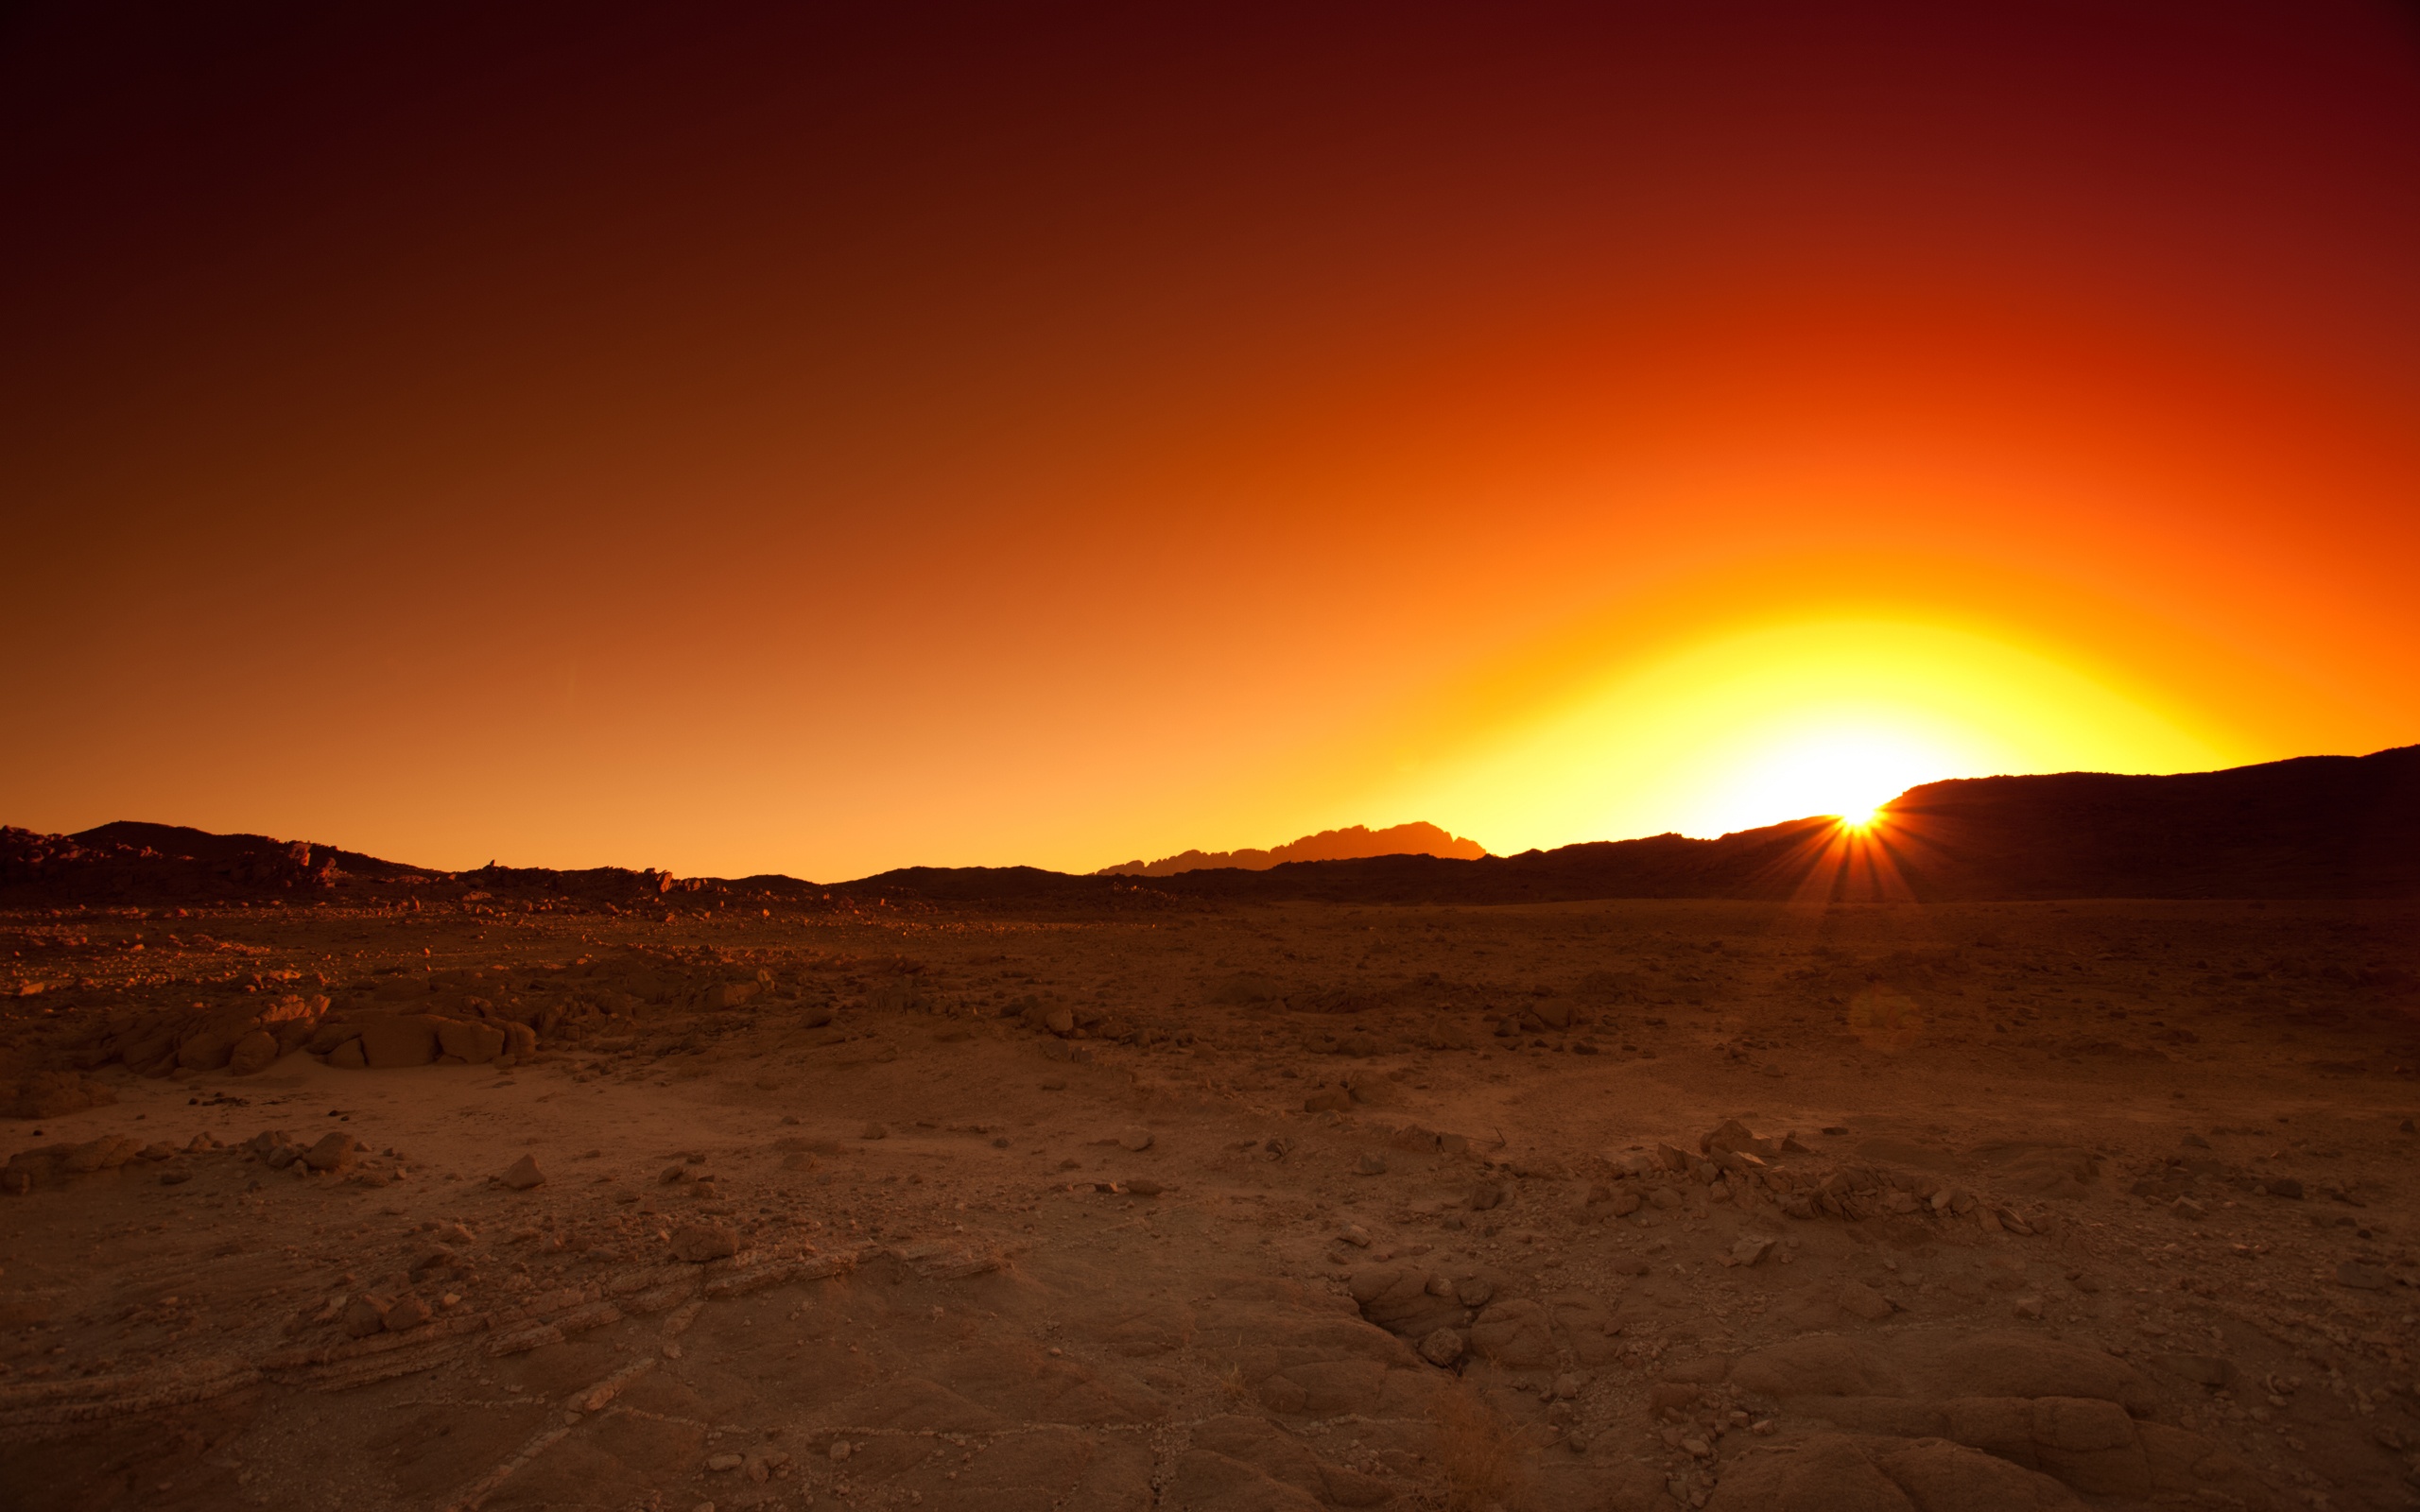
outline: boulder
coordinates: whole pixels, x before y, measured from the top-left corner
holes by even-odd
[[[2060,1482],[1982,1451],[1934,1439],[1876,1453],[1872,1462],[1922,1512],[2082,1512],[2083,1503]]]
[[[1502,1366],[1513,1368],[1542,1368],[1553,1366],[1557,1359],[1550,1313],[1538,1302],[1519,1297],[1490,1304],[1472,1324],[1469,1337],[1471,1351]]]
[[[1733,1462],[1705,1504],[1705,1512],[1920,1512],[1917,1504],[1871,1459],[1858,1440],[1840,1435],[1819,1435],[1798,1445],[1795,1453],[1754,1454]],[[1922,1508],[1921,1512],[1952,1512],[1948,1509]]]
[[[1961,1396],[2087,1398],[2118,1403],[2134,1416],[2149,1415],[2157,1399],[2149,1382],[2131,1366],[2101,1350],[2017,1332],[1993,1332],[1969,1336],[1939,1349],[1924,1365],[1923,1374],[1938,1394]]]
[[[120,1167],[138,1157],[142,1147],[141,1142],[123,1136],[105,1136],[98,1139],[67,1147],[58,1162],[58,1168],[68,1174],[85,1174]]]
[[[398,1069],[426,1065],[435,1059],[438,1053],[438,1019],[424,1015],[381,1015],[363,1020],[359,1042],[368,1067],[372,1069]]]
[[[349,1040],[357,1040],[361,1033],[360,1024],[350,1022],[322,1022],[315,1027],[302,1047],[309,1053],[316,1055],[328,1055]]]
[[[332,1067],[341,1069],[365,1069],[368,1063],[362,1040],[357,1037],[343,1040],[328,1055],[326,1063]]]
[[[230,1038],[209,1029],[203,1029],[185,1040],[177,1052],[177,1064],[183,1069],[198,1071],[218,1070],[227,1066],[233,1054],[233,1042]]]
[[[672,1230],[671,1245],[675,1255],[683,1262],[700,1264],[735,1255],[737,1251],[736,1234],[726,1226],[691,1223],[678,1226]]]
[[[268,1068],[278,1058],[279,1045],[277,1038],[267,1030],[253,1029],[236,1041],[232,1050],[228,1063],[228,1071],[236,1075],[252,1074]]]
[[[493,1024],[448,1018],[438,1021],[437,1031],[441,1053],[475,1065],[494,1060],[507,1048],[508,1037],[504,1030]]]
[[[383,1299],[366,1294],[352,1297],[341,1313],[339,1320],[347,1333],[354,1338],[364,1338],[381,1332],[386,1328],[388,1305]]]
[[[1424,1339],[1440,1330],[1460,1329],[1468,1316],[1462,1302],[1453,1295],[1452,1283],[1442,1277],[1432,1279],[1444,1283],[1442,1289],[1432,1286],[1430,1274],[1413,1267],[1379,1266],[1357,1271],[1348,1279],[1349,1291],[1365,1319],[1405,1339]]]
[[[1837,1335],[1816,1334],[1787,1341],[1742,1356],[1732,1367],[1731,1380],[1749,1393],[1769,1398],[1892,1396],[1904,1394],[1900,1374],[1879,1351]]]
[[[349,1133],[330,1132],[302,1154],[302,1159],[311,1170],[323,1173],[337,1173],[349,1167],[355,1161],[359,1147]]]
[[[382,1325],[386,1331],[399,1332],[426,1324],[432,1318],[432,1311],[423,1299],[416,1296],[406,1294],[388,1308]]]

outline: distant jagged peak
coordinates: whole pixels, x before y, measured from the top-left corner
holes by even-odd
[[[1477,860],[1489,854],[1478,842],[1455,836],[1432,823],[1414,821],[1376,830],[1358,825],[1311,834],[1270,850],[1243,849],[1232,851],[1205,852],[1196,850],[1148,863],[1138,860],[1100,869],[1099,875],[1164,877],[1193,870],[1222,868],[1265,870],[1285,863],[1357,859],[1392,855],[1421,855]]]

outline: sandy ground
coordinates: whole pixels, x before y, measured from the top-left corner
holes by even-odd
[[[354,1015],[489,1002],[553,1005],[540,1054],[524,1063],[345,1071],[299,1051],[252,1074],[99,1073],[115,1104],[9,1126],[4,1155],[139,1141],[146,1154],[82,1174],[43,1156],[0,1204],[0,1503],[14,1507],[1666,1508],[2403,1507],[2419,1501],[2412,1194],[2416,910],[2407,905],[2124,903],[1834,909],[1632,902],[1517,908],[1270,908],[1040,920],[960,914],[369,915],[326,906],[10,916],[20,1027],[142,1005],[304,989]],[[290,1158],[335,1132],[361,1147],[335,1170]],[[501,1179],[527,1156],[540,1184]]]

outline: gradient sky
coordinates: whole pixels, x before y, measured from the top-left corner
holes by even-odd
[[[2187,770],[2420,738],[2420,31],[2384,5],[2012,5],[706,7],[26,5],[0,20],[0,820],[54,831],[132,817],[316,839],[436,866],[617,864],[837,879],[906,864],[1098,865],[1421,817],[1501,850],[1675,830],[1701,834],[1873,802],[1918,781],[2005,770]]]

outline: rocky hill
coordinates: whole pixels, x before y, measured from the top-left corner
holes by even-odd
[[[1431,823],[1416,821],[1374,830],[1359,825],[1322,832],[1269,850],[1244,849],[1232,851],[1204,852],[1194,849],[1149,863],[1136,860],[1102,869],[1098,875],[1165,877],[1196,870],[1229,868],[1259,871],[1288,863],[1358,859],[1391,855],[1422,855],[1474,860],[1489,854],[1478,842],[1455,836]]]

